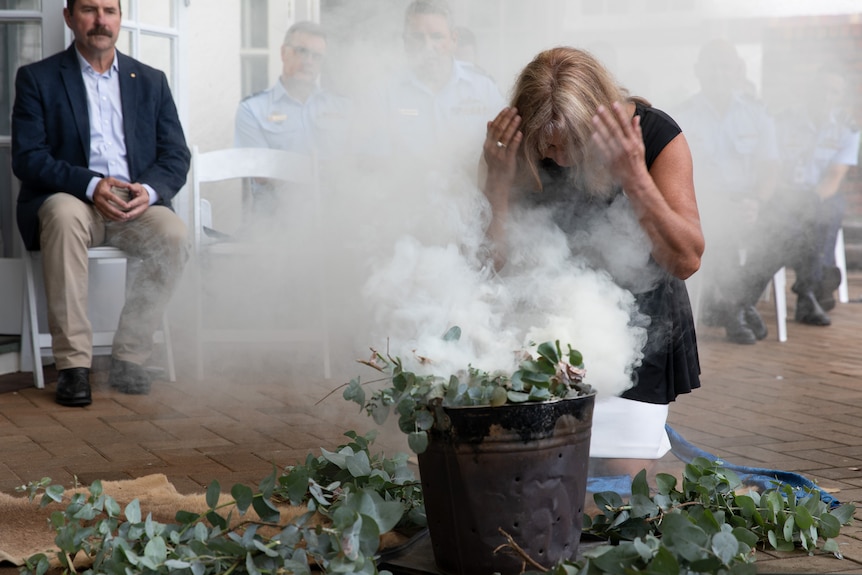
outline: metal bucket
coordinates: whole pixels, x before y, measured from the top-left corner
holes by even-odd
[[[582,525],[581,517],[585,496],[594,395],[541,403],[509,404],[496,407],[466,407],[444,408],[448,421],[432,432],[428,449],[418,458],[428,524],[436,565],[444,573],[456,575],[518,574],[522,571],[523,559],[506,550],[495,553],[495,549],[506,542],[502,529],[533,559],[545,567],[576,556]]]

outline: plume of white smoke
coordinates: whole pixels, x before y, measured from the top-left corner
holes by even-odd
[[[436,234],[423,239],[408,231],[396,239],[391,258],[381,257],[363,288],[362,301],[370,313],[370,331],[375,347],[401,359],[413,371],[446,376],[470,366],[489,371],[511,372],[516,367],[520,351],[542,341],[559,340],[563,346],[568,344],[584,353],[588,380],[601,394],[617,395],[631,386],[631,371],[641,361],[646,329],[630,325],[636,310],[633,294],[617,286],[606,272],[595,271],[571,254],[568,239],[544,211],[534,211],[512,221],[509,230],[509,259],[503,271],[496,275],[483,259],[483,235],[488,210],[480,191],[465,180],[453,186],[437,188],[425,209],[418,209],[427,225],[433,227],[433,215],[446,215]],[[454,325],[463,332],[460,341],[444,341],[443,336]],[[428,207],[443,201],[447,207],[441,211]]]

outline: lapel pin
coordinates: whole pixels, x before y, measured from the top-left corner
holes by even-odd
[[[134,77],[135,79],[136,75],[135,73],[131,73],[130,75],[133,79]]]

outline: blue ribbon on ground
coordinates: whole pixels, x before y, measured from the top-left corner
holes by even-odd
[[[695,457],[702,457],[712,461],[720,461],[722,466],[735,472],[744,484],[755,485],[758,489],[763,490],[776,487],[776,483],[791,485],[798,497],[805,496],[805,488],[818,492],[822,501],[834,509],[842,504],[834,497],[825,491],[812,481],[797,473],[786,471],[737,465],[733,464],[690,443],[667,424],[666,429],[671,445],[671,452],[679,459],[685,463],[690,463]],[[620,476],[588,477],[587,484],[587,491],[594,493],[606,491],[612,491],[624,496],[630,495],[631,485],[631,478],[627,475]]]

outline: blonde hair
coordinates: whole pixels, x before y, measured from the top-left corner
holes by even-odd
[[[527,183],[533,182],[537,189],[541,189],[538,165],[555,132],[563,136],[576,172],[575,177],[595,192],[604,193],[612,184],[604,170],[600,170],[589,140],[593,132],[592,119],[601,105],[608,107],[629,97],[628,92],[617,84],[610,72],[591,53],[571,47],[557,47],[539,53],[521,72],[516,83],[511,103],[517,110],[522,119],[520,129],[524,136],[518,153],[521,176]]]

